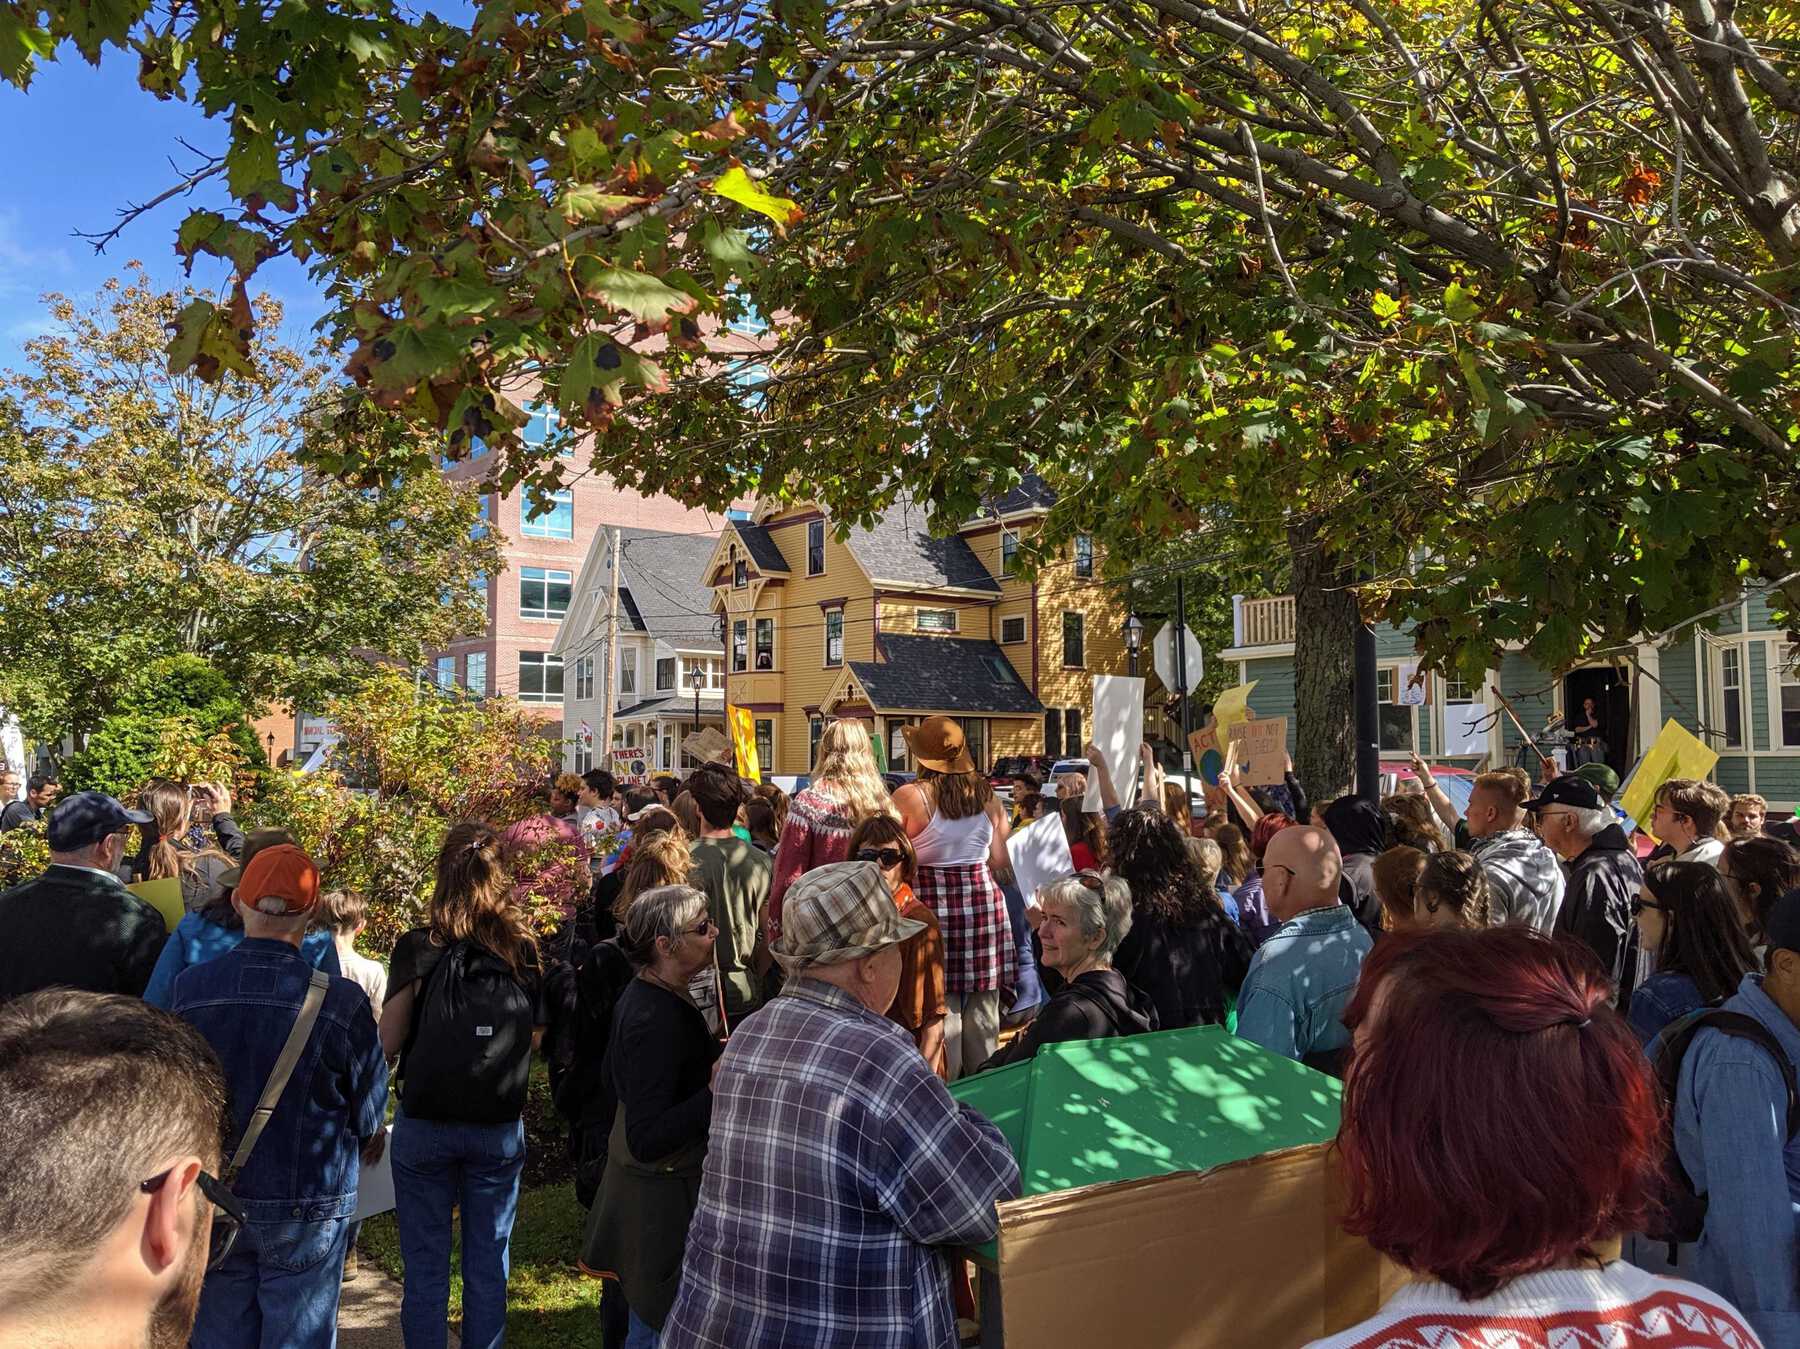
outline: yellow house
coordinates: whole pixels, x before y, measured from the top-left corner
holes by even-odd
[[[1030,580],[1013,573],[1018,543],[1039,527],[1054,498],[1033,478],[945,538],[929,534],[926,508],[906,500],[893,505],[871,529],[854,529],[840,543],[822,511],[812,504],[760,503],[749,520],[727,522],[707,567],[706,580],[727,623],[726,701],[753,713],[761,762],[778,774],[810,773],[819,732],[828,718],[855,716],[869,722],[893,770],[911,769],[900,728],[939,713],[961,720],[978,766],[985,770],[1006,755],[1079,755],[1091,725],[1091,676],[1125,673],[1124,606],[1101,580],[1092,540],[1081,537]]]

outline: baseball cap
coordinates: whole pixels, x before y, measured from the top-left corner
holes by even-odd
[[[1568,774],[1557,777],[1544,787],[1539,796],[1524,803],[1524,809],[1536,811],[1547,805],[1559,805],[1588,810],[1601,809],[1605,803],[1598,787],[1588,779],[1574,774]]]
[[[1800,887],[1789,891],[1772,905],[1763,923],[1769,951],[1784,949],[1800,952]]]
[[[251,830],[246,834],[243,852],[236,865],[219,874],[219,883],[226,888],[234,888],[240,883],[244,870],[257,853],[269,847],[284,844],[298,846],[297,841],[288,830],[274,827],[260,827]]]
[[[808,965],[845,963],[909,939],[927,926],[920,921],[902,918],[875,863],[854,861],[824,865],[805,874],[788,889],[782,905],[782,930],[771,952],[789,972]]]
[[[1592,783],[1606,800],[1613,798],[1619,790],[1620,780],[1617,772],[1608,765],[1601,762],[1590,762],[1575,769],[1572,775]]]
[[[98,791],[89,790],[75,793],[59,802],[52,810],[46,828],[46,839],[50,850],[58,852],[73,852],[92,846],[129,825],[145,826],[152,822],[152,817],[144,812],[128,810],[114,797]]]
[[[291,844],[279,843],[263,848],[245,865],[234,896],[246,907],[274,916],[302,914],[311,910],[319,899],[320,883],[318,868],[303,850]]]

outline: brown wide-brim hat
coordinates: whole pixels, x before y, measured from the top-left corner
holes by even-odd
[[[941,773],[965,773],[974,771],[975,765],[968,752],[964,730],[952,717],[931,716],[917,726],[903,726],[903,734],[910,754],[919,767]]]
[[[287,829],[263,827],[250,830],[246,835],[243,854],[238,864],[219,875],[219,884],[228,889],[239,886],[244,871],[257,853],[267,848],[280,845],[297,846],[297,841]]]

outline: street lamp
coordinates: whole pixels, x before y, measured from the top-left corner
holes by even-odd
[[[1123,635],[1129,658],[1129,674],[1134,677],[1139,674],[1139,661],[1142,649],[1144,626],[1142,619],[1133,611],[1127,617],[1123,626]]]
[[[689,667],[688,678],[694,694],[694,717],[693,729],[697,734],[701,728],[700,715],[700,693],[706,682],[706,671],[700,663],[694,663]]]

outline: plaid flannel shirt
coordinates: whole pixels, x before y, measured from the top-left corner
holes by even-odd
[[[661,1335],[664,1349],[951,1349],[958,1345],[945,1246],[989,1241],[997,1230],[996,1201],[1019,1192],[1019,1169],[1001,1133],[981,1115],[955,1102],[901,1029],[834,986],[801,977],[737,1029],[719,1065],[703,1181],[687,1244],[679,1294]]]

